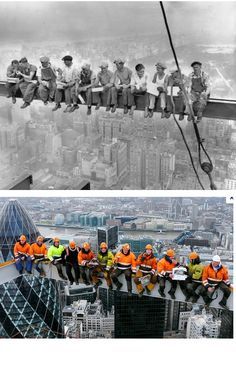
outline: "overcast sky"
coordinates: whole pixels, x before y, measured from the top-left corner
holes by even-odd
[[[161,30],[165,33],[159,2],[110,2],[67,2],[4,2],[0,1],[0,42],[4,44],[10,42],[29,41],[34,42],[46,40],[58,41],[79,40],[79,38],[90,38],[101,37],[109,35],[113,37],[131,33],[141,34],[156,33]],[[193,2],[164,2],[171,29],[175,35],[191,32],[198,36],[200,42],[204,44],[204,35],[212,37],[212,42],[217,43],[218,38],[224,39],[230,43],[235,42],[236,26],[236,2],[203,2],[199,1]]]

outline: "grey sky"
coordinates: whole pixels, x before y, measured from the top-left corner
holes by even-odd
[[[128,34],[134,34],[165,33],[159,2],[81,2],[77,1],[73,2],[0,2],[0,43],[28,42],[70,40],[74,41],[86,37],[91,38],[109,36],[113,37]],[[231,43],[235,42],[236,24],[236,1],[230,2],[180,2],[164,2],[171,29],[176,36],[189,33],[196,36],[202,44],[207,34],[208,41]]]

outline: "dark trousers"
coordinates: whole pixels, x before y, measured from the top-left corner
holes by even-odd
[[[132,291],[132,273],[131,269],[127,269],[123,270],[117,268],[111,275],[111,278],[115,285],[119,285],[120,283],[118,279],[118,278],[122,273],[123,275],[124,273],[127,284],[127,289],[128,291]]]
[[[194,298],[196,301],[199,297],[200,296],[199,291],[200,290],[202,286],[201,283],[192,281],[191,281],[189,282],[188,282],[186,286],[187,294],[189,296],[194,297]]]
[[[215,291],[217,288],[222,290],[223,294],[223,296],[220,302],[223,301],[226,305],[227,300],[229,297],[231,293],[231,291],[229,287],[223,282],[219,282],[221,283],[215,285]],[[210,302],[212,297],[213,297],[214,293],[215,292],[209,294],[206,288],[202,285],[201,284],[201,288],[199,290],[199,294],[202,295],[203,298],[205,302]],[[212,285],[213,287],[213,284]]]
[[[49,98],[52,99],[54,98],[56,89],[56,82],[52,81],[48,81],[49,87],[47,87],[42,84],[39,85],[38,91],[40,99],[44,102],[46,102]]]
[[[72,101],[73,89],[74,91],[75,86],[74,84],[74,86],[63,89],[58,89],[57,87],[55,94],[55,102],[56,104],[60,104],[62,100],[63,95],[64,93],[65,99],[65,104],[67,105],[71,105]]]
[[[92,99],[93,103],[101,105],[104,105],[109,106],[111,102],[110,95],[111,97],[111,94],[109,90],[109,88],[105,88],[103,91],[97,92],[92,93]]]
[[[80,94],[84,99],[85,97],[85,99],[87,106],[91,107],[92,103],[92,88],[88,88],[87,90],[83,90],[83,87],[78,87],[78,94]]]
[[[118,105],[118,94],[122,94],[122,98],[123,106],[127,106],[130,107],[132,106],[134,102],[134,98],[130,88],[124,88],[121,90],[117,90],[116,87],[111,87],[109,91],[110,93],[110,105]]]
[[[17,92],[19,88],[19,84],[17,82],[16,84],[10,83],[7,82],[5,85],[6,89],[7,87],[8,96],[16,97],[14,96],[16,96],[16,92]]]
[[[79,266],[77,263],[72,263],[74,264],[67,262],[66,263],[66,273],[68,278],[71,283],[75,282],[79,282],[80,275],[80,271]],[[74,269],[75,279],[74,278],[72,274],[72,268]]]
[[[84,283],[86,283],[90,282],[91,276],[91,269],[87,268],[89,267],[83,266],[81,266],[79,267],[82,278]]]
[[[37,84],[35,83],[24,82],[26,81],[19,83],[19,87],[23,96],[23,98],[24,102],[29,103],[31,103],[34,97],[35,92],[37,88]]]
[[[145,91],[137,89],[134,89],[131,93],[132,96],[133,94],[133,105],[137,106],[137,96],[141,95],[144,96],[144,104],[145,108],[149,106],[149,94]]]

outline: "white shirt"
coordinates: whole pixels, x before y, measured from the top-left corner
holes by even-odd
[[[150,75],[146,72],[144,72],[144,75],[140,78],[137,73],[138,72],[136,72],[132,74],[131,81],[131,86],[135,86],[138,90],[141,88],[146,88],[148,83],[150,79]]]
[[[79,78],[79,73],[77,69],[72,65],[70,67],[66,66],[63,68],[62,73],[62,77],[61,79],[67,83],[71,81]]]

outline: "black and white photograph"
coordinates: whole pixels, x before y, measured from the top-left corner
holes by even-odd
[[[55,2],[0,2],[0,7],[0,149],[1,189],[28,189],[51,190],[55,189],[130,190],[211,189],[232,190],[236,188],[236,76],[235,72],[236,44],[236,2],[215,2],[188,1],[92,2],[69,1]]]

